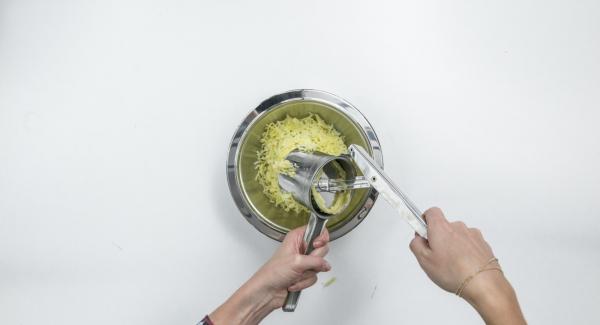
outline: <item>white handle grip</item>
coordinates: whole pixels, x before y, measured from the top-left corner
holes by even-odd
[[[350,154],[357,166],[364,175],[366,180],[372,185],[385,200],[393,206],[396,210],[420,236],[427,239],[427,226],[425,222],[422,218],[422,213],[408,198],[391,180],[375,162],[371,158],[365,149],[358,145],[353,144],[349,146]]]

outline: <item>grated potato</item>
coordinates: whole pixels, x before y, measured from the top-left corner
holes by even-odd
[[[265,130],[260,140],[261,148],[257,153],[257,160],[254,165],[257,171],[256,179],[263,188],[263,192],[274,205],[280,207],[287,212],[310,212],[307,208],[295,200],[290,193],[282,192],[279,186],[278,179],[278,173],[293,174],[294,169],[290,162],[285,159],[289,153],[296,149],[305,152],[318,151],[327,154],[336,156],[347,153],[347,147],[344,142],[343,136],[331,125],[325,122],[319,115],[311,113],[302,119],[288,116],[282,120],[273,122],[266,125]],[[323,202],[318,202],[320,209]],[[334,205],[328,209],[335,209]]]

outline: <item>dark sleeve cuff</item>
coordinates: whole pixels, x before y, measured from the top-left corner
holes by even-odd
[[[212,321],[207,314],[197,325],[214,325]]]

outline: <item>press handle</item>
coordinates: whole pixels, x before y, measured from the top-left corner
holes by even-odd
[[[427,238],[427,227],[425,222],[422,217],[422,213],[414,204],[392,181],[377,164],[373,161],[364,148],[355,144],[349,146],[350,154],[356,164],[372,187],[376,189],[381,196],[396,209],[396,210],[422,238]]]
[[[313,213],[311,213],[307,227],[304,233],[304,244],[305,249],[303,253],[305,255],[309,255],[314,249],[313,243],[316,238],[321,234],[326,225],[327,220],[319,217]],[[283,312],[294,312],[296,308],[301,292],[300,290],[295,292],[288,292],[282,308]]]

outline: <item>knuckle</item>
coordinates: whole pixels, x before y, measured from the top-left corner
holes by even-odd
[[[296,234],[304,233],[304,232],[306,228],[306,226],[301,226],[299,227],[298,227],[292,230],[291,233]]]
[[[433,207],[428,209],[427,209],[423,215],[423,217],[425,220],[427,224],[431,224],[433,226],[443,224],[444,217],[443,213],[441,209],[437,207]]]
[[[412,252],[415,252],[416,247],[417,243],[416,245],[416,240],[414,239],[409,243],[409,247]]]
[[[464,230],[467,230],[467,227],[465,223],[461,221],[456,221],[451,223],[454,229],[459,231],[464,232]]]
[[[292,261],[292,265],[296,267],[298,267],[302,265],[303,256],[299,255],[295,255]]]
[[[424,214],[429,217],[435,217],[439,216],[443,214],[441,209],[438,207],[434,206],[426,210]]]
[[[434,206],[430,208],[425,212],[436,213],[440,213],[441,211],[440,207]]]

